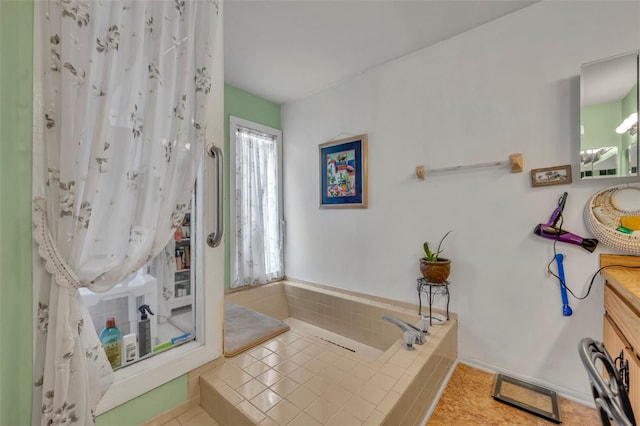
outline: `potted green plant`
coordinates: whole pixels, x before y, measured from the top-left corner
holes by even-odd
[[[440,284],[444,283],[449,278],[451,261],[452,260],[439,256],[443,252],[442,245],[446,237],[453,231],[448,231],[440,240],[435,251],[431,250],[429,241],[423,243],[424,256],[420,260],[420,269],[424,278],[431,283]]]

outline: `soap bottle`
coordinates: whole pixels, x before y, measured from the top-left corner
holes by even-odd
[[[114,318],[109,318],[106,322],[106,326],[100,333],[100,340],[112,368],[115,369],[121,366],[121,357],[122,335],[118,327],[116,327]]]
[[[150,320],[147,315],[147,313],[154,315],[149,306],[143,303],[138,309],[141,315],[140,321],[138,323],[139,352],[139,357],[141,358],[151,352],[151,327]]]

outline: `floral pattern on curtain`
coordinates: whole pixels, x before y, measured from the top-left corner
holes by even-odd
[[[206,111],[214,77],[211,73],[217,20],[217,2],[177,0],[165,1],[103,1],[53,0],[36,5],[36,22],[43,26],[43,41],[43,76],[36,75],[35,83],[42,91],[43,138],[34,138],[34,236],[47,273],[34,274],[38,307],[36,317],[33,425],[94,424],[94,409],[112,381],[114,375],[77,289],[83,286],[97,292],[105,292],[164,250],[187,209],[204,148]]]
[[[278,141],[276,137],[249,129],[239,128],[236,133],[236,158],[235,195],[236,215],[235,220],[236,238],[234,277],[231,284],[231,288],[262,284],[284,277],[283,254],[283,240],[279,194],[281,190],[279,180],[279,170]]]

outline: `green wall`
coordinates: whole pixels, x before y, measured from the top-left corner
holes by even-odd
[[[581,138],[581,149],[589,149],[598,148],[606,146],[617,146],[619,155],[618,167],[619,171],[622,175],[626,175],[628,168],[628,159],[626,155],[628,147],[637,140],[637,135],[630,135],[628,131],[621,135],[617,134],[615,130],[621,122],[633,112],[638,110],[638,99],[637,94],[638,88],[637,83],[621,100],[612,102],[593,105],[581,108],[581,121],[584,133]]]
[[[621,101],[615,101],[613,102],[593,105],[581,108],[581,122],[584,132],[581,139],[581,150],[588,149],[599,148],[605,146],[620,146],[621,140],[621,136],[614,131],[622,120]]]
[[[230,178],[230,160],[229,156],[230,150],[229,117],[234,116],[241,118],[276,129],[281,130],[281,106],[273,103],[232,86],[225,84],[224,106],[225,122],[225,145],[224,150],[226,154],[224,160],[225,178],[225,210],[224,214],[225,220],[225,229],[230,230],[230,190],[229,186]],[[226,231],[225,236],[225,288],[229,289],[230,283],[230,232]]]
[[[188,396],[188,376],[184,375],[116,408],[97,417],[96,422],[96,426],[134,426],[143,424],[146,421],[187,400]]]
[[[31,258],[32,254],[31,225],[31,180],[32,109],[33,1],[12,1],[2,0],[0,4],[0,217],[0,425],[29,425],[31,416],[32,350],[32,277]]]

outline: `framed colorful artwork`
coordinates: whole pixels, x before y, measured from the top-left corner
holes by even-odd
[[[319,145],[320,177],[320,208],[367,208],[367,134],[352,137],[324,143]]]

